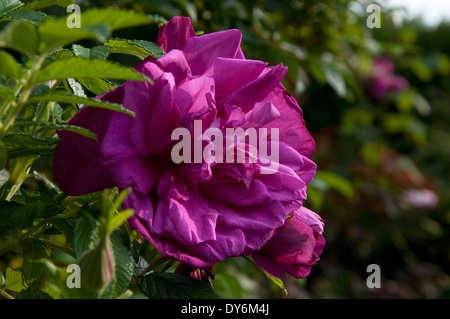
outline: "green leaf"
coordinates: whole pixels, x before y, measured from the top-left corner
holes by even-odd
[[[4,137],[3,141],[7,147],[8,157],[10,158],[14,158],[23,156],[34,155],[49,156],[53,155],[56,146],[57,140],[56,138],[48,138],[44,139],[38,138],[25,134],[12,134]]]
[[[188,276],[171,273],[153,273],[138,278],[137,283],[140,289],[145,295],[151,299],[219,299],[220,297],[212,288],[208,283]]]
[[[44,205],[37,203],[38,204],[21,205],[13,210],[10,219],[17,228],[21,229],[25,229],[31,227],[36,219],[39,215]]]
[[[147,15],[143,13],[130,10],[126,10],[112,7],[113,8],[108,8],[94,9],[86,10],[82,15],[82,25],[95,25],[99,23],[105,23],[113,30],[131,27],[153,23],[154,21],[153,17]]]
[[[10,268],[6,268],[6,288],[11,291],[15,292],[19,292],[23,289],[25,288],[22,278],[22,274],[21,270],[14,270]]]
[[[23,5],[24,4],[20,1],[16,0],[0,0],[0,17],[14,10]]]
[[[71,57],[75,56],[74,55],[74,54],[71,50],[65,49],[58,49],[53,51],[49,54],[52,56],[59,59],[63,59]]]
[[[37,53],[38,41],[38,37],[36,31],[36,27],[32,24],[28,22],[22,21],[15,21],[10,23],[4,28],[0,34],[0,47],[7,47],[13,49],[31,56],[35,55]]]
[[[93,139],[97,139],[97,136],[89,130],[88,129],[72,125],[64,124],[59,124],[48,122],[26,121],[17,121],[14,125],[19,127],[22,126],[30,126],[49,127],[53,129],[57,129],[62,130],[73,132],[81,135],[87,138]]]
[[[102,108],[127,114],[134,116],[134,112],[131,111],[119,104],[106,102],[98,99],[85,97],[63,93],[50,93],[46,94],[36,95],[29,99],[30,104],[45,101],[43,102],[53,101],[61,103],[68,103],[81,104],[90,106],[95,107]]]
[[[285,297],[289,296],[288,295],[288,292],[284,285],[283,281],[279,278],[275,277],[263,269],[261,269],[266,276],[268,278],[278,287],[283,291]]]
[[[14,92],[10,89],[1,85],[0,86],[0,99],[8,102],[12,101],[15,99]],[[1,165],[0,168],[1,170]]]
[[[92,9],[84,11],[81,18],[82,24],[82,28],[73,28],[71,29],[67,27],[67,17],[57,18],[59,19],[50,18],[46,19],[43,23],[39,25],[38,30],[40,35],[41,43],[39,50],[41,52],[54,48],[61,47],[78,41],[84,39],[96,39],[102,42],[106,41],[112,31],[123,28],[137,26],[154,22],[154,18],[138,12],[116,8],[104,8],[102,9]]]
[[[23,275],[27,283],[30,283],[44,275],[46,268],[40,261],[42,259],[50,259],[51,255],[48,249],[38,240],[34,238],[28,238],[22,242],[22,246],[24,250],[24,257],[22,271],[23,271]]]
[[[37,216],[45,218],[56,215],[62,212],[65,209],[60,204],[51,197],[42,192],[23,188],[21,191],[25,198],[27,204],[25,208],[32,211],[32,207],[36,207],[38,211]]]
[[[8,159],[7,154],[7,150],[5,145],[1,139],[0,142],[0,172],[5,167],[7,159]]]
[[[39,171],[34,170],[32,173],[35,179],[37,184],[40,191],[48,196],[53,197],[60,193],[61,193],[61,191],[56,184],[52,181],[43,173],[37,172]]]
[[[52,299],[52,297],[46,293],[40,290],[30,287],[29,287],[26,289],[21,290],[19,294],[14,298],[16,299]]]
[[[97,221],[88,213],[80,210],[75,221],[73,243],[74,252],[76,257],[79,258],[84,251],[93,247],[97,241],[99,237],[99,225]]]
[[[43,21],[48,17],[46,13],[34,11],[16,11],[11,13],[10,13],[3,17],[0,21],[17,20],[21,20],[29,22],[36,25],[37,24],[41,23]]]
[[[72,47],[72,52],[73,50],[75,56],[78,56],[89,59],[98,59],[105,60],[109,54],[111,49],[107,46],[102,45],[94,47],[90,49],[84,47],[80,45],[73,44]]]
[[[107,91],[109,91],[115,89],[116,87],[114,84],[106,80],[99,78],[85,78],[81,79],[77,79],[77,81],[81,84],[88,90],[96,95],[99,95]]]
[[[116,215],[112,217],[110,221],[108,222],[107,233],[111,233],[113,231],[117,228],[121,226],[124,222],[134,214],[134,211],[131,209],[127,209],[129,210],[125,210]]]
[[[343,195],[348,199],[352,199],[354,195],[354,189],[352,184],[346,179],[332,172],[328,171],[317,171],[315,179],[319,180],[327,184],[328,187],[335,190]]]
[[[2,74],[8,77],[18,79],[22,77],[22,69],[18,62],[8,53],[4,51],[0,51],[0,74]]]
[[[66,17],[56,19],[52,17],[49,17],[39,24],[37,29],[40,37],[39,52],[43,53],[52,49],[58,48],[85,39],[95,39],[99,37],[103,40],[105,36],[105,26],[91,26],[87,25],[83,22],[83,28],[68,28]],[[111,32],[107,26],[107,33]]]
[[[112,30],[109,26],[109,25],[103,22],[101,22],[91,25],[87,25],[83,27],[85,31],[92,33],[99,42],[105,42],[111,36]]]
[[[115,262],[116,268],[114,285],[113,294],[115,298],[116,298],[123,294],[128,287],[133,275],[134,269],[133,262],[131,258],[130,253],[121,242],[120,238],[114,233],[111,237],[112,246]]]
[[[55,6],[66,7],[71,4],[73,4],[76,2],[73,0],[35,0],[25,4],[25,5],[16,10],[17,11],[27,11],[46,8],[51,6]]]
[[[41,82],[56,79],[77,78],[97,78],[95,77],[123,80],[152,81],[150,79],[130,68],[112,62],[100,60],[92,60],[79,57],[74,57],[70,58],[58,60],[48,64],[36,73],[32,80],[35,85]]]
[[[343,77],[339,72],[328,66],[324,65],[322,67],[322,71],[323,71],[326,78],[327,82],[341,98],[345,97],[347,91],[345,79]]]
[[[116,39],[111,39],[104,44],[111,48],[111,53],[119,53],[133,55],[143,60],[149,55],[158,58],[162,57],[165,53],[160,47],[153,43],[148,41],[140,40],[130,40],[115,38]]]
[[[68,278],[71,274],[71,273],[67,271],[66,267],[63,268],[57,267],[48,259],[43,259],[42,264],[47,268],[48,274],[48,279],[45,287],[42,291],[46,293],[55,299],[91,299],[96,298],[95,294],[88,292],[84,289],[73,288],[69,288],[67,284]]]

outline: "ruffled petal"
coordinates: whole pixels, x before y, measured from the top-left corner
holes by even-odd
[[[97,135],[97,141],[90,139],[69,131],[57,130],[60,140],[56,148],[53,160],[53,165],[55,176],[61,188],[66,194],[74,196],[85,194],[90,192],[94,192],[113,187],[114,184],[107,170],[102,166],[98,162],[100,155],[100,145],[108,128],[110,119],[114,112],[108,110],[86,106],[84,106],[69,122],[68,124],[79,126],[90,130]],[[116,89],[102,94],[97,98],[114,103],[121,103],[123,96],[123,85]]]
[[[257,102],[262,102],[273,90],[280,82],[287,72],[287,68],[280,65],[267,68],[264,70],[263,74],[256,79],[230,94],[225,101],[225,106],[230,105],[236,105],[240,107],[245,114],[250,111]],[[271,100],[267,100],[268,103]]]
[[[175,17],[161,27],[158,33],[158,38],[156,44],[162,48],[166,53],[174,49],[182,49],[188,40],[190,38],[196,36],[195,32],[191,24],[191,19],[187,17]]]
[[[182,50],[190,66],[193,75],[198,75],[206,73],[213,65],[216,59],[220,57],[225,58],[236,58],[236,56],[239,52],[242,35],[240,30],[232,29],[223,31],[222,31],[189,38]]]
[[[315,145],[313,138],[306,128],[302,111],[295,99],[287,93],[284,87],[279,83],[264,100],[268,102],[271,101],[278,110],[281,115],[278,119],[266,125],[267,128],[279,128],[279,139],[292,147],[301,154],[309,158],[314,153]]]
[[[216,87],[216,95],[224,95],[229,94],[246,84],[256,79],[266,67],[268,63],[256,60],[250,60],[226,58],[217,58],[214,62],[213,66],[210,72],[214,79]]]

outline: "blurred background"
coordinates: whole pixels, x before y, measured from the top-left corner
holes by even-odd
[[[283,278],[289,298],[450,298],[450,195],[450,1],[439,0],[415,1],[286,0],[282,1],[260,0],[249,1],[229,0],[84,0],[79,2],[81,8],[117,6],[162,16],[168,20],[174,16],[190,16],[196,31],[208,33],[231,28],[241,29],[243,36],[243,50],[247,58],[267,61],[271,65],[282,63],[290,69],[283,83],[303,109],[305,121],[316,142],[316,150],[312,159],[319,165],[316,177],[308,189],[308,199],[304,205],[320,214],[326,225],[324,235],[327,243],[319,261],[306,279],[298,280],[288,277]],[[255,267],[244,258],[233,258],[213,266],[216,276],[214,287],[222,296],[230,298],[283,298],[283,293]],[[115,37],[156,41],[158,25],[121,30],[114,33]],[[366,284],[369,264],[378,264],[381,270],[381,288],[369,289]],[[121,54],[118,62],[131,65],[139,61]],[[377,4],[376,8],[366,11],[370,4]]]

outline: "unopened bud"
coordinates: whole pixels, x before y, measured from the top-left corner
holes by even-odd
[[[79,257],[78,264],[80,266],[81,274],[81,285],[88,290],[97,292],[105,289],[113,279],[115,275],[115,262],[109,235],[103,235],[97,245],[91,249],[87,250]]]

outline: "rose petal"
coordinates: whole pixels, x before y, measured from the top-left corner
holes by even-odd
[[[191,24],[191,19],[187,17],[175,17],[161,27],[158,33],[158,38],[156,44],[162,48],[166,53],[174,49],[182,49],[188,40],[190,38],[196,36],[195,32]]]

